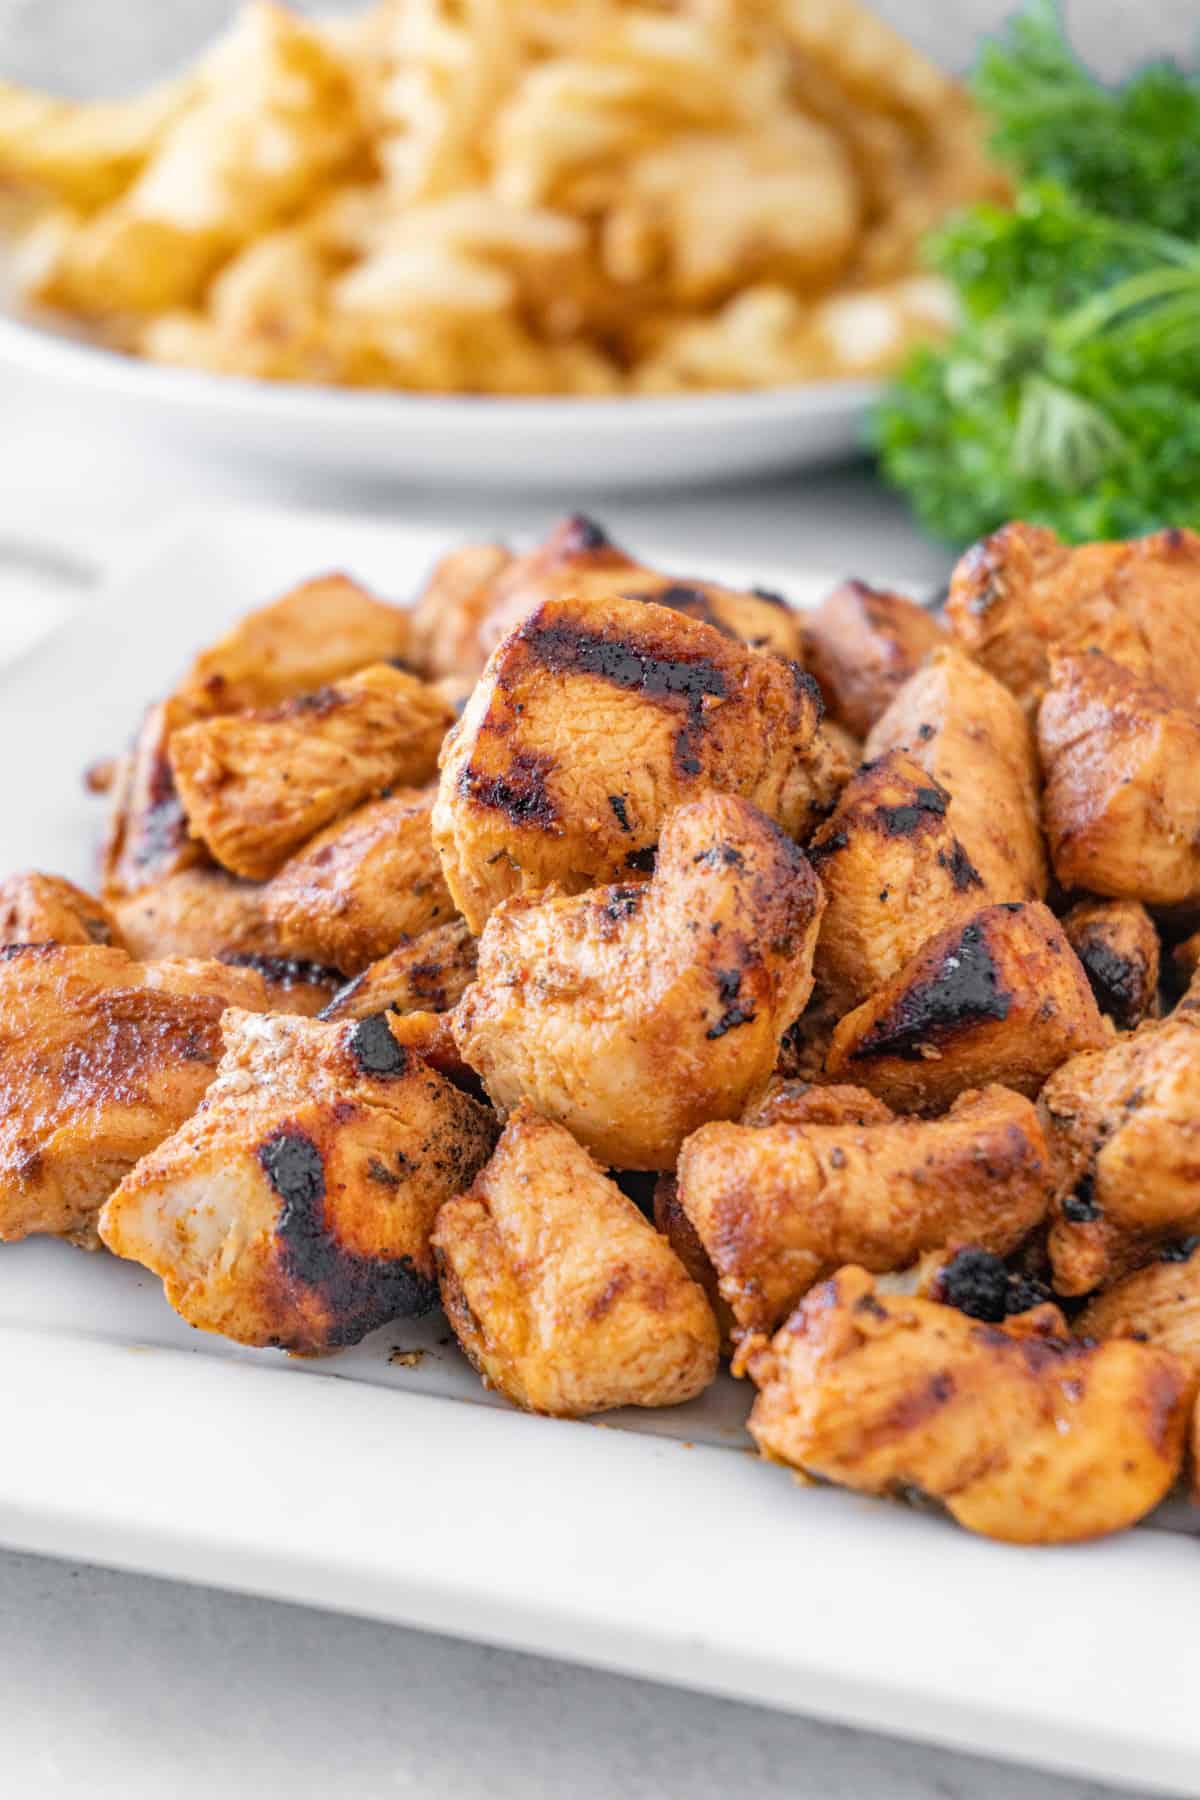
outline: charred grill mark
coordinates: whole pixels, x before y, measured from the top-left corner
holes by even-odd
[[[740,969],[716,970],[715,975],[719,999],[724,1009],[718,1021],[705,1033],[708,1040],[719,1039],[732,1029],[754,1020],[757,1016],[753,1004],[744,1003],[740,997],[742,974]]]
[[[615,924],[627,919],[637,912],[646,894],[646,888],[639,887],[615,887],[609,890],[601,909],[605,919]]]
[[[729,639],[738,641],[738,635],[716,611],[710,594],[702,587],[676,583],[671,583],[656,591],[631,592],[624,597],[660,606],[685,615],[710,626]]]
[[[1070,1223],[1089,1223],[1098,1220],[1102,1215],[1101,1207],[1094,1197],[1095,1181],[1094,1173],[1090,1169],[1081,1175],[1073,1192],[1062,1201],[1062,1214]]]
[[[1049,1289],[1030,1278],[1010,1271],[1001,1258],[980,1248],[971,1247],[958,1252],[938,1273],[933,1298],[983,1322],[999,1323],[1009,1316],[1021,1313],[1050,1299]]]
[[[505,772],[489,776],[468,763],[459,775],[458,788],[463,798],[475,805],[502,812],[515,825],[548,831],[559,830],[557,809],[546,787],[546,778],[553,766],[549,757],[518,750],[511,756]]]
[[[940,785],[917,788],[911,803],[890,806],[881,804],[876,810],[876,815],[888,836],[908,836],[917,830],[926,816],[944,816],[950,797]]]
[[[956,837],[950,852],[939,851],[937,858],[939,865],[948,871],[956,891],[961,892],[983,887],[983,879],[971,861],[963,846]]]
[[[796,661],[789,661],[788,666],[791,673],[795,691],[798,697],[811,703],[815,712],[815,723],[819,725],[825,717],[825,702],[819,685],[814,676],[807,672]]]
[[[1137,1023],[1141,1015],[1145,969],[1138,961],[1120,955],[1101,936],[1088,934],[1075,947],[1101,1011],[1110,1014],[1119,1029],[1130,1029]]]
[[[755,585],[749,590],[754,596],[784,611],[792,611],[790,605],[786,598],[779,592],[763,586]]]
[[[814,864],[847,848],[849,841],[848,834],[842,829],[831,834],[822,840],[811,844],[808,850],[809,861]]]
[[[653,873],[655,869],[658,849],[657,843],[627,853],[624,860],[626,868],[634,872],[647,873]]]
[[[609,805],[621,829],[626,832],[631,831],[626,802],[627,798],[625,794],[611,794],[607,796]]]
[[[728,867],[745,868],[745,856],[733,845],[723,842],[697,854],[693,859],[694,864],[712,867]]]
[[[286,1278],[297,1287],[315,1293],[327,1306],[329,1321],[321,1341],[331,1347],[353,1343],[375,1327],[399,1316],[413,1316],[430,1310],[436,1298],[436,1283],[414,1267],[411,1256],[372,1259],[344,1249],[327,1225],[325,1214],[326,1183],[324,1165],[319,1149],[308,1134],[295,1127],[282,1126],[258,1147],[258,1160],[269,1183],[282,1202],[277,1228],[280,1260]]]
[[[950,1033],[988,1021],[1005,1021],[1010,1009],[1010,996],[1001,990],[999,972],[987,944],[983,928],[977,920],[966,926],[933,975],[907,989],[892,1007],[879,1018],[851,1053],[850,1061],[882,1056],[918,1061],[924,1044]]]
[[[227,966],[247,968],[261,974],[266,982],[289,990],[295,986],[317,985],[338,989],[344,981],[340,971],[327,966],[299,959],[272,956],[250,952],[227,952],[217,959]]]
[[[578,672],[603,679],[624,690],[683,705],[686,717],[676,739],[675,758],[684,774],[700,774],[703,765],[695,751],[705,725],[705,701],[725,699],[729,691],[726,676],[710,658],[701,653],[692,658],[659,656],[628,641],[598,635],[569,622],[538,624],[535,617],[520,633],[530,651],[551,674]]]
[[[386,1164],[378,1156],[371,1156],[368,1161],[367,1172],[369,1179],[390,1189],[395,1189],[399,1187],[402,1179],[398,1173],[388,1168]]]
[[[348,1034],[347,1043],[357,1065],[365,1074],[382,1078],[401,1077],[409,1071],[409,1051],[395,1040],[384,1013],[375,1013],[355,1023]]]
[[[604,527],[588,515],[578,513],[570,516],[562,528],[561,546],[565,552],[584,552],[612,548],[612,541]]]

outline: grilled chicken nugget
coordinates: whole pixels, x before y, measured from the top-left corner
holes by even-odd
[[[1072,1337],[1056,1307],[1042,1305],[999,1326],[925,1299],[884,1293],[862,1268],[848,1267],[809,1296],[770,1342],[759,1340],[746,1363],[759,1391],[748,1426],[765,1457],[824,1480],[878,1495],[918,1493],[941,1501],[959,1524],[982,1535],[1011,1543],[1048,1544],[1091,1539],[1133,1525],[1163,1499],[1180,1473],[1193,1380],[1186,1366],[1166,1349],[1127,1342],[1085,1344]]]
[[[857,1081],[899,1111],[938,1111],[967,1089],[996,1081],[1025,1094],[1035,1095],[1049,1074],[1074,1053],[1103,1045],[1107,1034],[1087,978],[1058,921],[1042,903],[988,907],[933,937],[891,980],[836,1026],[825,1069],[831,1079]]]
[[[939,649],[903,687],[870,732],[863,750],[868,761],[900,747],[952,796],[954,830],[991,901],[1017,901],[1045,896],[1047,875],[1039,818],[1037,754],[1031,729],[1019,703],[1004,686],[955,647]]]
[[[455,1031],[461,1051],[501,1110],[526,1099],[612,1167],[668,1170],[687,1134],[708,1119],[735,1116],[769,1080],[785,1026],[801,1011],[811,989],[811,959],[822,903],[818,883],[802,853],[769,818],[743,800],[714,793],[669,815],[654,876],[648,884],[602,888],[576,898],[554,894],[511,899],[493,913],[480,939],[478,976],[456,1010]]]
[[[92,1243],[97,1210],[127,1171],[195,1109],[213,1077],[220,1054],[220,1016],[228,1005],[265,1009],[268,999],[258,974],[207,962],[135,963],[123,950],[97,946],[13,945],[0,952],[0,1238],[13,1241],[35,1233],[60,1234]]]
[[[962,1096],[945,1118],[927,1121],[874,1116],[855,1090],[826,1090],[838,1096],[845,1115],[839,1122],[705,1125],[684,1143],[678,1162],[678,1199],[716,1271],[721,1292],[742,1329],[771,1330],[812,1285],[847,1261],[858,1261],[881,1273],[903,1269],[926,1251],[966,1241],[1003,1255],[1015,1248],[1044,1217],[1053,1187],[1047,1143],[1033,1105],[1004,1088]]]
[[[167,750],[191,835],[202,840],[218,862],[235,874],[254,879],[269,877],[314,834],[384,786],[420,784],[433,774],[441,741],[452,718],[451,710],[418,678],[382,664],[267,711],[197,722],[172,733]]]
[[[1064,887],[1156,905],[1196,903],[1200,896],[1200,715],[1174,702],[1166,689],[1145,683],[1106,656],[1050,652],[1049,685],[1038,714],[1038,742],[1045,778],[1044,817],[1054,871]]]
[[[339,1025],[230,1011],[223,1022],[225,1053],[204,1105],[171,1138],[142,1160],[107,1202],[100,1223],[101,1238],[115,1254],[141,1263],[163,1279],[168,1301],[192,1324],[246,1343],[315,1354],[352,1343],[387,1320],[428,1310],[436,1298],[430,1232],[440,1204],[468,1183],[488,1156],[496,1133],[491,1116],[396,1041],[383,1017]]]
[[[509,1120],[494,1154],[469,1191],[443,1205],[432,1237],[446,1312],[464,1351],[490,1385],[527,1410],[576,1417],[624,1405],[665,1406],[694,1398],[716,1374],[719,1333],[704,1294],[660,1235],[567,1131],[522,1105]]]
[[[0,945],[29,943],[90,944],[122,947],[122,938],[113,914],[105,904],[64,878],[30,871],[0,881]]]
[[[854,1006],[891,979],[932,935],[973,915],[986,900],[983,882],[954,831],[956,809],[947,790],[901,750],[863,765],[843,789],[834,811],[808,847],[827,899],[814,966],[820,987],[840,1012]]]
[[[809,815],[812,793],[797,771],[810,759],[821,711],[814,683],[782,659],[758,654],[704,624],[656,605],[625,599],[601,602],[570,598],[546,603],[499,645],[445,748],[433,829],[448,884],[459,909],[476,932],[501,900],[555,883],[568,892],[646,872],[668,812],[714,789],[750,800],[790,829]]]
[[[1119,1030],[1130,1030],[1157,1014],[1160,967],[1160,945],[1157,930],[1146,908],[1136,901],[1084,900],[1072,907],[1062,920],[1063,929],[1081,963],[1100,1008]]]
[[[339,989],[327,1005],[322,1016],[327,1019],[360,1018],[385,1009],[403,1014],[417,1011],[446,1012],[456,1006],[477,971],[477,941],[460,917],[422,932],[372,964]]]
[[[833,718],[863,739],[930,652],[948,642],[947,633],[928,610],[900,594],[870,587],[861,581],[849,580],[834,590],[803,622],[806,665],[817,680]]]
[[[1139,676],[1165,685],[1179,703],[1193,705],[1200,690],[1200,535],[1176,527],[1137,540],[1067,546],[1050,529],[1013,521],[976,545],[958,563],[951,584],[946,616],[958,641],[1032,709],[1049,682],[1048,657],[1054,647],[1073,652],[1099,650]]]

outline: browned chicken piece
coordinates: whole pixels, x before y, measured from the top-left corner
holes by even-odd
[[[338,1024],[230,1011],[223,1022],[225,1053],[202,1107],[122,1181],[99,1220],[102,1240],[115,1254],[143,1264],[163,1280],[168,1301],[189,1323],[251,1345],[275,1346],[311,1356],[355,1342],[390,1319],[428,1311],[437,1298],[430,1235],[439,1205],[470,1182],[489,1154],[496,1135],[491,1116],[395,1041],[384,1018]]]
[[[410,616],[407,610],[382,602],[345,574],[334,573],[303,583],[279,598],[244,615],[224,638],[199,654],[172,696],[190,720],[270,707],[336,682],[370,665],[407,658],[410,646]]]
[[[1071,908],[1062,921],[1064,931],[1082,965],[1101,1010],[1119,1030],[1130,1030],[1157,1014],[1160,965],[1160,945],[1157,930],[1148,912],[1139,902],[1116,900],[1083,900]]]
[[[932,935],[971,917],[986,898],[982,880],[954,831],[957,809],[948,791],[905,752],[897,750],[862,766],[845,787],[833,813],[808,848],[828,899],[815,961],[817,982],[840,1012],[854,1006],[891,979]]]
[[[837,725],[822,720],[807,751],[794,761],[778,810],[778,816],[785,820],[790,834],[804,845],[828,817],[858,765],[860,745]]]
[[[327,1019],[361,1018],[386,1009],[402,1014],[417,1011],[443,1013],[455,1007],[477,972],[477,942],[461,918],[454,918],[406,941],[341,987],[326,1007],[322,1016]]]
[[[384,786],[418,785],[434,774],[440,744],[453,715],[417,677],[380,663],[342,681],[266,711],[200,721],[171,734],[168,754],[192,835],[202,840],[219,863],[234,873],[254,880],[268,877],[316,833]]]
[[[556,884],[570,892],[647,870],[665,817],[673,808],[713,789],[750,799],[790,830],[808,813],[811,796],[797,779],[797,766],[810,759],[821,713],[815,685],[792,665],[748,650],[706,625],[658,607],[624,599],[608,602],[549,601],[497,648],[460,721],[447,739],[432,826],[451,894],[473,930],[480,931],[491,909],[510,896]]]
[[[815,989],[806,1010],[788,1027],[781,1040],[774,1076],[781,1081],[820,1084],[826,1082],[825,1063],[840,1014],[823,992]]]
[[[837,1024],[825,1070],[833,1080],[856,1080],[898,1111],[940,1111],[965,1090],[996,1081],[1024,1094],[1035,1095],[1049,1075],[1074,1053],[1104,1045],[1108,1036],[1088,980],[1058,921],[1041,902],[990,907],[936,935],[885,985]]]
[[[30,944],[0,950],[0,1239],[9,1241],[44,1232],[92,1243],[97,1210],[127,1171],[195,1109],[212,1079],[220,1053],[219,1020],[227,1005],[261,1010],[268,1003],[261,978],[253,971],[194,961],[137,964],[120,948]]]
[[[321,832],[287,862],[262,891],[264,914],[285,953],[335,967],[347,975],[356,975],[409,938],[451,918],[455,911],[434,850],[430,828],[431,791],[405,788],[386,797],[369,801]]]
[[[469,1191],[449,1200],[439,1213],[433,1237],[443,1304],[461,1346],[484,1380],[516,1405],[546,1414],[573,1418],[621,1406],[665,1406],[693,1399],[714,1380],[718,1355],[718,1328],[705,1296],[660,1234],[566,1130],[521,1105],[508,1122],[494,1154]]]
[[[100,901],[62,877],[29,871],[0,882],[0,946],[24,943],[94,944],[122,946],[121,934],[111,911]]]
[[[1039,820],[1039,781],[1036,748],[1028,719],[1010,692],[959,650],[951,648],[938,650],[906,684],[870,733],[863,750],[868,761],[900,747],[953,797],[953,828],[967,856],[983,881],[986,897],[998,903],[1045,897],[1047,873]]]
[[[487,1098],[477,1074],[464,1060],[456,1040],[453,1025],[453,1014],[415,1010],[403,1014],[391,1012],[387,1014],[390,1029],[397,1042],[409,1049],[455,1085],[486,1104]]]
[[[720,1293],[715,1270],[699,1237],[679,1202],[677,1179],[673,1173],[663,1173],[656,1180],[653,1197],[653,1215],[655,1227],[666,1240],[691,1278],[703,1290],[718,1326],[720,1355],[728,1359],[734,1354],[736,1321],[732,1312]]]
[[[148,709],[130,753],[118,760],[110,795],[108,832],[102,860],[104,895],[111,900],[134,894],[147,885],[160,883],[207,860],[202,845],[191,837],[166,748],[172,732],[191,718],[177,701],[164,701]]]
[[[889,707],[899,690],[933,650],[948,643],[947,634],[930,611],[901,594],[870,587],[861,581],[849,580],[831,592],[803,622],[806,665],[816,678],[832,717],[860,738],[864,738]]]
[[[111,904],[123,940],[133,956],[146,961],[171,956],[218,959],[240,955],[280,956],[284,952],[262,909],[263,885],[242,881],[217,868],[209,866],[184,870]]]
[[[744,801],[715,793],[672,813],[664,828],[656,873],[647,885],[606,887],[581,896],[526,896],[507,902],[492,915],[479,943],[479,975],[458,1006],[454,1030],[463,1055],[503,1111],[525,1099],[566,1128],[604,1162],[625,1169],[669,1169],[685,1136],[708,1119],[735,1117],[771,1077],[783,1029],[801,1011],[811,989],[811,960],[822,904],[819,885],[801,851],[771,820]]]
[[[1026,1099],[1001,1087],[962,1096],[944,1118],[926,1121],[890,1117],[857,1122],[858,1090],[848,1090],[847,1116],[838,1123],[708,1124],[685,1142],[678,1161],[679,1201],[717,1272],[721,1292],[743,1330],[772,1330],[810,1287],[851,1259],[882,1273],[904,1269],[926,1251],[969,1241],[1003,1256],[1015,1248],[1043,1219],[1052,1191],[1050,1157],[1036,1110]]]
[[[695,619],[757,649],[795,659],[801,655],[800,619],[783,597],[767,589],[736,590],[709,581],[666,574],[630,558],[594,520],[576,514],[561,521],[544,542],[527,555],[514,559],[496,582],[482,627],[481,642],[485,656],[546,600],[575,596],[588,600],[648,600]]]
[[[1040,1100],[1051,1128],[1059,1172],[1049,1247],[1056,1290],[1065,1295],[1081,1295],[1110,1283],[1148,1259],[1161,1245],[1200,1229],[1200,1012],[1184,1005],[1165,1021],[1146,1024],[1102,1050],[1073,1057],[1048,1080]]]
[[[927,1299],[886,1294],[862,1268],[848,1267],[808,1297],[769,1343],[761,1339],[746,1362],[759,1391],[748,1425],[763,1455],[813,1477],[871,1494],[935,1498],[964,1528],[1008,1543],[1045,1544],[1089,1540],[1134,1524],[1163,1499],[1180,1473],[1193,1382],[1185,1365],[1165,1349],[1128,1342],[1085,1344],[1072,1337],[1058,1309],[1046,1304],[996,1326]]]
[[[1166,689],[1146,684],[1100,653],[1074,654],[1050,652],[1050,684],[1038,713],[1038,739],[1045,779],[1044,812],[1046,835],[1055,872],[1064,888],[1083,888],[1100,895],[1141,900],[1151,906],[1200,901],[1200,713],[1173,704]]]
[[[1097,542],[1073,549],[1044,527],[1014,521],[973,547],[960,561],[951,584],[946,615],[959,642],[1032,709],[1048,684],[1048,652],[1054,647],[1077,652],[1097,649],[1142,677],[1162,684],[1182,704],[1194,704],[1200,689],[1200,537],[1188,530],[1169,529],[1129,542]]]
[[[757,1127],[780,1125],[865,1125],[891,1122],[896,1117],[885,1103],[864,1089],[848,1085],[818,1085],[802,1079],[789,1079],[775,1076],[761,1097],[747,1108],[740,1119],[743,1125]]]
[[[496,578],[515,561],[511,552],[499,544],[468,544],[444,556],[434,567],[410,614],[410,657],[413,666],[430,681],[463,677],[471,685],[482,671],[487,654],[482,645],[481,628],[492,602]]]
[[[1180,1239],[1161,1250],[1154,1262],[1123,1279],[1091,1301],[1075,1319],[1075,1330],[1081,1336],[1094,1339],[1129,1338],[1162,1346],[1184,1360],[1195,1378],[1200,1381],[1200,1253],[1200,1236]]]

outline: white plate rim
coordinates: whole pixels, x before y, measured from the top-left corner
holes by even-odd
[[[1014,1550],[978,1541],[940,1521],[832,1491],[793,1492],[789,1477],[737,1452],[584,1425],[567,1425],[339,1379],[336,1367],[304,1375],[181,1351],[1,1323],[0,1541],[15,1547],[331,1607],[522,1648],[1048,1767],[1180,1793],[1200,1787],[1200,1649],[1190,1589],[1195,1543],[1153,1530],[1070,1551]],[[110,584],[97,615],[113,643],[138,588],[164,587],[214,531],[247,546],[329,534],[329,566],[352,561],[342,543],[406,539],[424,555],[445,532],[240,509],[164,523],[127,573]],[[18,692],[28,659],[0,677],[0,689]],[[59,633],[31,656],[55,657]]]

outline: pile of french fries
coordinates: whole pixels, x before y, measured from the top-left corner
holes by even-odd
[[[17,204],[15,271],[26,300],[82,322],[101,342],[149,359],[249,377],[433,392],[598,395],[760,387],[879,373],[894,366],[912,342],[948,326],[946,291],[919,267],[921,235],[956,205],[1004,192],[966,93],[853,0],[384,0],[351,18],[315,22],[254,0],[227,38],[182,76],[132,101],[82,104],[0,86],[0,186]]]

